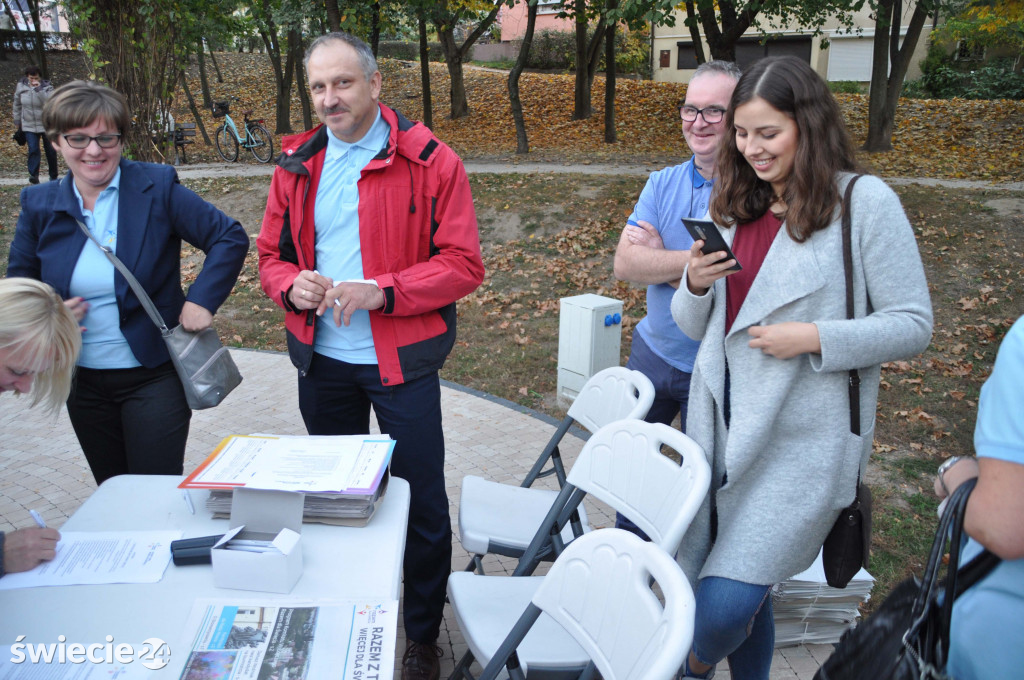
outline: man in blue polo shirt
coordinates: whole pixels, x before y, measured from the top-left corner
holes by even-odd
[[[709,206],[718,144],[725,131],[725,112],[741,72],[732,62],[713,61],[701,65],[690,80],[680,111],[683,136],[694,155],[686,162],[651,174],[623,231],[614,257],[614,272],[617,279],[647,285],[647,315],[636,326],[627,367],[644,373],[655,385],[655,399],[646,420],[670,425],[679,413],[684,431],[691,374],[699,343],[685,336],[671,317],[670,303],[689,258],[689,250],[693,242],[681,221],[683,217],[705,218]],[[633,524],[619,514],[616,526],[639,532]]]

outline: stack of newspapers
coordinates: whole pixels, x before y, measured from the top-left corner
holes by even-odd
[[[236,435],[225,438],[215,450],[179,487],[186,489],[210,489],[210,495],[205,505],[217,518],[230,515],[233,489],[240,487],[284,490],[305,493],[303,521],[362,526],[371,518],[386,490],[389,477],[388,467],[395,442],[385,435],[317,436]]]
[[[776,648],[802,644],[834,644],[846,630],[856,625],[859,615],[859,605],[869,599],[874,579],[866,570],[861,569],[843,590],[827,586],[820,553],[813,564],[807,570],[773,587],[773,606],[776,632],[775,637]]]

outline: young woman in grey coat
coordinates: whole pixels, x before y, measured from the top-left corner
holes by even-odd
[[[928,346],[933,325],[930,299],[914,234],[897,197],[879,178],[859,178],[851,199],[855,320],[847,320],[840,211],[843,191],[858,168],[838,106],[823,80],[802,60],[786,57],[763,59],[745,72],[734,91],[717,164],[719,177],[710,213],[744,269],[735,272],[722,252],[704,254],[695,242],[684,281],[673,299],[672,314],[686,335],[702,341],[693,372],[686,432],[707,450],[714,469],[711,493],[684,539],[679,559],[697,592],[695,641],[684,672],[687,677],[708,677],[716,663],[727,657],[735,680],[767,680],[774,644],[770,587],[810,566],[840,511],[853,500],[857,479],[871,452],[881,363],[914,356]],[[861,436],[850,433],[848,370],[860,369]]]

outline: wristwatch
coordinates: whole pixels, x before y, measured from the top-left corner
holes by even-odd
[[[946,485],[944,479],[944,475],[948,470],[963,458],[960,456],[953,456],[942,463],[937,470],[937,476],[940,484],[948,497],[950,495],[950,491]]]

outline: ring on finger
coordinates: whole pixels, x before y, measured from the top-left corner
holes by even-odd
[[[308,296],[308,291],[304,289],[303,289],[301,293],[303,298],[307,298]]]

